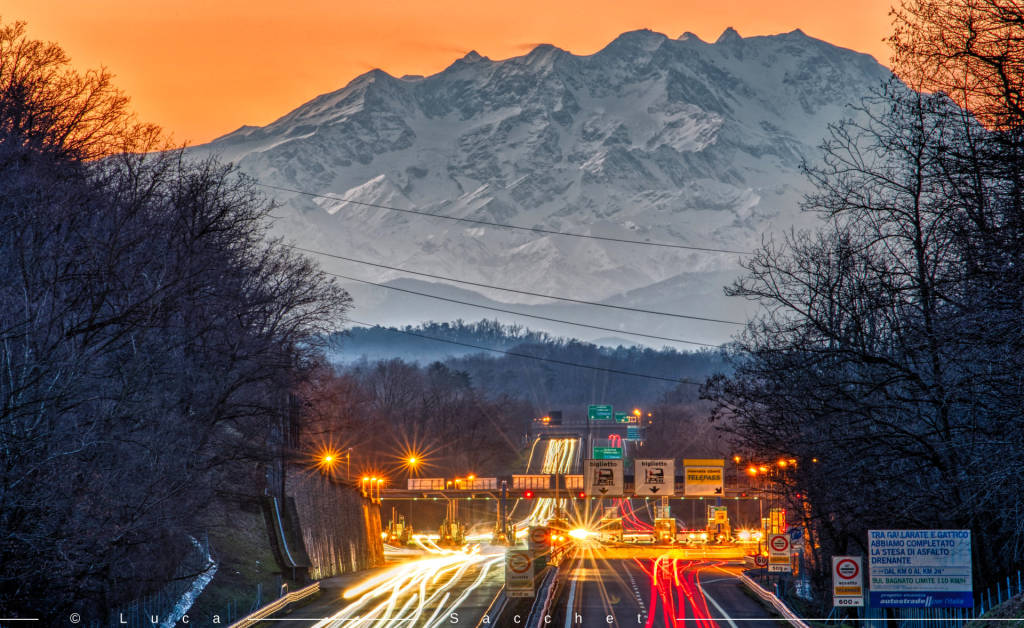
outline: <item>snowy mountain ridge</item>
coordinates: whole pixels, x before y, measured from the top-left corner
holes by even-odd
[[[798,170],[802,159],[812,159],[829,123],[852,114],[847,108],[891,76],[875,59],[807,36],[799,30],[779,35],[742,38],[730,28],[711,44],[687,32],[676,40],[648,30],[624,33],[594,55],[579,56],[545,44],[524,55],[495,62],[472,51],[433,76],[396,78],[380,70],[368,72],[337,91],[322,95],[264,127],[245,127],[192,150],[199,154],[216,153],[266,184],[366,203],[492,222],[620,238],[749,251],[766,235],[814,221],[799,213],[798,202],[808,185]],[[403,268],[536,292],[592,300],[645,298],[642,308],[742,319],[749,305],[724,299],[720,285],[738,272],[738,256],[540,234],[436,219],[299,194],[273,192],[283,205],[274,229],[301,246]],[[617,329],[642,328],[693,340],[721,342],[736,330],[719,325],[615,315],[579,305],[565,313],[574,320],[600,320]],[[357,286],[354,318],[391,323],[416,323],[442,305]],[[398,279],[403,273],[322,258],[326,270],[377,282]],[[545,299],[473,288],[493,300],[550,309]],[[592,339],[609,334],[546,326],[523,318],[517,322],[559,333]],[[477,312],[449,304],[450,319],[474,317]]]

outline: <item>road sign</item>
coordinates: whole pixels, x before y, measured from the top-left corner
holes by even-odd
[[[627,427],[626,438],[632,440],[640,440],[641,438],[640,427],[638,426],[631,425]]]
[[[630,419],[632,415],[627,413],[621,412],[614,412],[614,419],[616,423],[630,423]]]
[[[600,497],[623,496],[623,460],[587,459],[584,465],[584,491],[587,496]]]
[[[768,572],[774,572],[787,573],[791,571],[791,561],[790,557],[791,547],[789,537],[784,534],[773,534],[768,537]]]
[[[666,496],[674,495],[674,487],[675,483],[673,459],[637,459],[635,463],[635,495]]]
[[[588,420],[593,421],[611,421],[613,418],[613,409],[612,405],[588,405]]]
[[[623,458],[623,447],[593,447],[593,458],[600,460],[614,460]]]
[[[832,560],[833,606],[864,606],[862,578],[863,574],[862,569],[861,556],[834,556]]]
[[[551,530],[546,526],[533,526],[529,528],[528,539],[528,544],[533,556],[535,557],[548,551],[548,538]]]
[[[878,607],[929,608],[969,608],[973,606],[973,596],[971,562],[971,530],[868,530],[870,586],[870,605]]]
[[[767,566],[768,562],[768,557],[762,554],[757,554],[754,558],[755,565],[759,567],[763,567]]]
[[[529,550],[520,550],[508,549],[506,553],[505,573],[506,585],[506,596],[510,598],[534,598],[534,574],[532,558]]]
[[[724,492],[723,475],[724,459],[684,459],[684,496],[722,496]]]

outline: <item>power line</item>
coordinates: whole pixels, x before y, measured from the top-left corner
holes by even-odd
[[[395,207],[341,198],[336,196],[328,195],[257,182],[256,185],[271,189],[358,205],[452,221],[463,222],[513,230],[520,230],[546,234],[639,245],[688,250],[713,253],[752,255],[750,251],[744,251],[706,247],[700,247],[676,244],[635,240],[629,239],[561,231],[536,227],[530,227],[491,222],[477,219],[465,218]]]
[[[504,354],[515,357],[519,357],[568,366],[616,374],[688,385],[702,386],[701,382],[695,382],[690,380],[670,378],[615,369],[606,368],[532,355],[502,350],[451,340],[438,338],[391,327],[384,327],[380,325],[349,319],[350,322],[369,327],[379,327],[386,330],[435,341]]]
[[[327,275],[401,292],[468,306],[553,322],[595,329],[609,332],[680,343],[715,348],[722,346],[713,344],[654,335],[605,327],[521,312],[454,299],[370,281],[340,274],[323,271]]]
[[[613,309],[656,315],[741,326],[745,326],[745,323],[720,319],[657,311],[569,298],[498,286],[405,269],[305,248],[293,245],[283,244],[283,246],[308,253],[410,274],[479,287],[525,295]]]

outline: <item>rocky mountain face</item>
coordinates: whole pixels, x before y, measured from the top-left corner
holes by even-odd
[[[765,236],[816,221],[798,209],[807,184],[799,170],[802,159],[814,160],[828,123],[853,114],[848,108],[889,78],[890,72],[869,56],[834,46],[796,31],[780,35],[742,38],[730,28],[711,44],[688,33],[675,40],[650,30],[624,33],[594,55],[578,56],[546,44],[523,56],[495,61],[471,52],[437,75],[394,77],[378,70],[358,77],[342,89],[318,97],[265,127],[244,127],[192,151],[219,154],[265,184],[338,197],[334,200],[268,189],[281,203],[275,229],[297,245],[391,266],[535,292],[742,321],[751,305],[724,298],[721,287],[739,273],[738,256],[508,230],[380,209],[350,201],[493,222],[626,239],[748,251]],[[710,343],[724,342],[739,327],[614,311],[479,288],[453,287],[405,279],[399,284],[420,291],[494,304],[513,310]],[[487,311],[354,283],[355,320],[390,323],[495,316]],[[378,282],[397,281],[403,273],[323,258],[326,270]],[[580,338],[608,337],[609,333],[499,314],[501,319]],[[671,344],[632,338],[652,345]]]

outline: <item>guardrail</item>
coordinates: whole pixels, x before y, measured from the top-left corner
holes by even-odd
[[[314,583],[296,591],[287,593],[275,601],[257,610],[249,615],[230,625],[228,628],[246,628],[266,618],[293,603],[299,601],[319,592],[320,588],[320,582],[314,582]]]
[[[775,610],[793,625],[799,628],[811,628],[794,613],[775,595],[762,587],[756,582],[744,573],[741,572],[739,577],[743,583],[755,593],[758,597],[772,605]]]
[[[558,567],[554,566],[550,566],[541,583],[538,589],[538,594],[532,607],[524,626],[528,628],[533,627],[540,627],[544,625],[543,619],[549,612],[553,598],[554,585],[557,579]]]
[[[497,621],[500,617],[508,601],[505,591],[504,584],[493,599],[478,623],[476,627],[497,625]],[[485,617],[487,620],[485,623]]]

